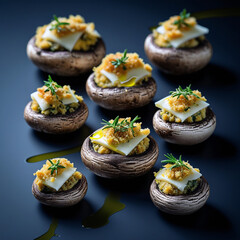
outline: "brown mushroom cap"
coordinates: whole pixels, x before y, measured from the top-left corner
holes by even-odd
[[[129,156],[125,156],[118,154],[100,154],[94,151],[91,141],[89,137],[85,140],[82,146],[81,152],[81,156],[82,160],[86,167],[90,170],[95,174],[102,177],[109,178],[132,178],[144,175],[152,168],[157,160],[159,152],[157,142],[150,136],[148,136],[150,140],[150,144],[148,149],[144,153],[137,155]]]
[[[203,40],[198,46],[191,48],[165,48],[157,46],[154,42],[153,34],[149,34],[145,40],[144,46],[145,52],[150,61],[155,65],[161,70],[166,73],[174,75],[178,75],[189,74],[197,71],[201,69],[207,65],[210,60],[212,56],[212,47],[208,40]]]
[[[40,191],[34,181],[32,187],[32,192],[35,198],[41,202],[42,204],[47,205],[53,207],[67,207],[75,205],[83,199],[86,194],[88,187],[87,181],[84,175],[82,175],[82,177],[78,182],[73,188],[66,191],[57,192],[51,193],[45,193]]]
[[[180,145],[194,145],[200,143],[204,141],[211,136],[215,129],[216,125],[216,117],[212,110],[208,107],[206,113],[206,118],[201,121],[192,123],[182,122],[184,123],[167,122],[161,119],[160,114],[160,110],[158,110],[155,114],[153,118],[153,127],[156,133],[166,141],[172,143]]]
[[[31,105],[32,102],[29,102],[26,106],[24,112],[24,117],[29,126],[38,131],[53,134],[62,134],[69,133],[75,131],[81,127],[85,122],[88,116],[88,110],[87,106],[83,101],[80,105],[73,113],[68,113],[64,115],[59,114],[55,115],[46,115],[39,113],[36,112],[32,110]]]
[[[130,87],[122,87],[104,88],[98,87],[94,80],[94,72],[89,77],[86,83],[86,90],[88,95],[91,99],[93,101],[97,104],[104,108],[112,110],[127,110],[141,107],[147,105],[152,99],[156,93],[157,87],[155,80],[151,77],[147,82],[143,82],[143,84],[138,86]]]
[[[35,45],[35,37],[32,37],[29,41],[27,45],[27,53],[28,57],[32,60],[34,64],[40,68],[43,71],[60,76],[66,76],[71,77],[78,76],[82,74],[90,72],[92,68],[100,64],[102,59],[105,55],[106,50],[105,49],[105,45],[101,37],[94,46],[88,51],[57,51],[53,52],[48,50],[44,50],[39,48]]]
[[[208,184],[205,178],[201,176],[201,181],[199,185],[196,190],[192,193],[191,194],[174,196],[168,195],[165,194],[160,191],[154,179],[150,187],[150,196],[152,201],[157,208],[162,211],[170,214],[177,215],[186,215],[191,214],[200,209],[206,202],[208,198],[210,193],[210,189]]]

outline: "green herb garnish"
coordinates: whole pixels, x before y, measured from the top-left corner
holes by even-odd
[[[50,159],[48,161],[53,165],[49,167],[48,170],[51,170],[51,174],[52,176],[55,170],[56,172],[56,176],[57,174],[58,167],[59,168],[66,168],[64,166],[60,165],[59,166],[60,160],[57,161],[57,163],[53,163]]]
[[[123,69],[126,70],[126,65],[125,67],[124,63],[125,65],[128,58],[126,55],[127,55],[127,49],[125,49],[123,55],[120,59],[116,59],[115,61],[111,61],[112,65],[114,65],[114,68],[116,68],[122,64],[123,64]]]
[[[181,13],[180,14],[180,18],[179,20],[175,20],[173,24],[178,26],[179,29],[182,25],[188,26],[187,27],[191,26],[185,22],[186,19],[190,17],[190,13],[187,13],[186,9],[183,9]]]
[[[178,99],[181,95],[185,97],[185,99],[189,100],[188,99],[188,96],[192,95],[199,99],[200,99],[200,97],[194,93],[193,92],[191,89],[191,83],[189,86],[184,89],[183,90],[181,86],[180,86],[174,91],[172,91],[168,92],[170,93],[172,97],[176,97],[176,95]]]
[[[132,125],[138,120],[141,119],[141,118],[137,116],[130,122],[126,119],[124,119],[120,122],[118,122],[119,120],[119,116],[117,116],[112,123],[109,122],[103,119],[101,120],[104,122],[100,123],[107,126],[104,126],[102,130],[109,128],[113,128],[114,130],[114,132],[124,132],[128,130],[130,128],[133,134],[134,137],[134,132],[133,128],[136,126]]]
[[[182,155],[179,156],[179,159],[176,159],[173,155],[168,153],[169,154],[164,154],[165,157],[169,159],[165,160],[160,161],[163,163],[168,163],[173,164],[170,169],[171,171],[173,168],[182,167],[180,168],[185,167],[188,169],[191,169],[188,166],[183,163],[182,159]]]
[[[60,32],[64,29],[60,26],[69,25],[70,23],[65,22],[61,22],[59,21],[57,16],[55,15],[53,15],[53,17],[56,22],[56,23],[53,24],[52,22],[50,30],[51,31],[55,29],[58,31],[56,32]]]
[[[56,95],[55,87],[56,88],[61,88],[63,87],[57,84],[57,83],[53,81],[50,75],[48,75],[48,81],[44,81],[45,85],[47,88],[44,92],[51,91],[52,95]]]

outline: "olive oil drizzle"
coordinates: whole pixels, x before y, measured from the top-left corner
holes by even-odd
[[[58,219],[53,218],[53,219],[47,232],[40,236],[34,239],[35,240],[50,240],[52,237],[57,236],[59,235],[55,234],[55,231],[58,225]]]
[[[192,13],[191,16],[196,17],[199,21],[199,19],[210,18],[223,17],[240,16],[240,8],[226,8],[224,9],[215,9],[203,11],[200,12]]]
[[[71,148],[63,150],[47,153],[37,155],[33,156],[30,157],[25,160],[29,163],[34,163],[49,159],[54,158],[60,157],[74,153],[79,152],[81,148],[81,144],[80,146],[78,146]]]
[[[87,228],[98,228],[104,226],[109,223],[109,219],[113,214],[122,210],[125,208],[125,204],[121,203],[120,200],[120,196],[116,194],[112,193],[109,193],[107,196],[103,205],[98,211],[91,215],[85,218],[82,222],[82,227]]]
[[[192,13],[191,12],[191,16],[195,17],[197,20],[209,18],[227,17],[229,17],[240,16],[240,8],[226,8],[224,9],[214,9],[203,11]],[[149,30],[152,31],[160,26],[158,25],[153,26],[149,27]]]

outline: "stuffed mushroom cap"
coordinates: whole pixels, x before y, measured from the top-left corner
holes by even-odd
[[[32,37],[28,43],[27,48],[27,54],[30,60],[40,69],[45,72],[60,76],[71,77],[78,76],[91,71],[93,67],[98,65],[101,63],[101,59],[105,56],[105,45],[102,39],[99,39],[95,46],[94,46],[88,51],[59,51],[55,52],[43,50],[39,48],[35,45],[35,37]]]
[[[100,106],[106,109],[118,111],[121,110],[126,110],[138,108],[147,105],[153,98],[156,92],[157,88],[156,82],[153,78],[149,78],[149,80],[141,85],[136,86],[132,87],[124,87],[102,88],[97,85],[94,80],[94,72],[89,77],[86,83],[86,89],[87,93],[91,100]]]
[[[183,48],[179,49],[171,48],[165,48],[157,46],[154,42],[152,34],[149,34],[146,39],[144,45],[145,52],[151,62],[156,66],[162,71],[169,74],[175,75],[179,75],[190,74],[200,70],[206,66],[210,60],[212,56],[212,47],[208,40],[204,40],[197,46],[193,48]]]

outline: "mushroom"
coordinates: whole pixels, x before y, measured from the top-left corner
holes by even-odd
[[[210,60],[212,56],[212,47],[208,40],[203,40],[198,46],[191,48],[169,48],[161,47],[157,46],[154,42],[153,34],[149,34],[145,40],[144,46],[145,52],[150,61],[155,65],[162,71],[166,73],[174,75],[178,75],[189,74],[197,71],[203,68],[207,65]]]
[[[162,211],[170,214],[177,215],[186,215],[191,214],[200,209],[206,202],[208,198],[210,193],[210,189],[208,184],[205,178],[202,175],[199,185],[195,191],[189,194],[185,195],[181,195],[175,196],[167,195],[162,192],[158,189],[157,183],[156,183],[154,179],[150,187],[150,196],[152,201],[157,208]]]
[[[84,142],[81,149],[81,156],[82,160],[86,167],[90,170],[95,174],[102,177],[109,178],[131,178],[140,176],[146,174],[154,165],[158,157],[159,149],[158,151],[158,146],[155,140],[150,136],[147,137],[150,139],[150,144],[148,149],[144,153],[137,155],[128,156],[124,156],[119,154],[100,154],[94,151],[90,138],[88,137]]]
[[[57,192],[51,193],[45,193],[40,191],[34,181],[32,187],[32,192],[35,198],[41,202],[42,204],[47,205],[53,207],[67,207],[72,206],[76,204],[81,201],[86,194],[88,187],[87,181],[84,175],[82,175],[82,177],[77,183],[74,187],[66,191]]]
[[[157,87],[155,80],[151,76],[146,83],[145,80],[141,85],[130,87],[114,87],[104,88],[98,87],[94,80],[94,72],[89,77],[86,83],[86,89],[87,93],[91,99],[97,104],[104,108],[112,110],[127,110],[141,107],[147,105],[152,99],[156,93]]]
[[[27,54],[30,59],[37,66],[43,71],[54,74],[60,76],[74,77],[91,71],[93,67],[98,65],[101,63],[101,59],[105,56],[105,45],[102,39],[100,37],[96,44],[88,51],[55,51],[55,52],[38,48],[35,44],[35,37],[32,37],[29,41],[27,45]]]
[[[182,145],[194,145],[200,143],[204,141],[211,136],[215,129],[216,125],[216,117],[212,110],[208,107],[206,111],[206,118],[198,122],[189,123],[187,122],[178,123],[172,122],[167,122],[161,119],[160,114],[160,110],[158,110],[155,114],[153,118],[153,127],[157,134],[161,137],[166,141],[172,143]]]
[[[64,115],[59,114],[55,115],[46,115],[39,113],[35,112],[31,107],[31,102],[29,102],[26,106],[24,112],[24,117],[29,126],[38,131],[53,134],[60,134],[69,133],[75,131],[81,127],[85,122],[88,116],[88,109],[87,105],[83,102],[81,102],[79,107],[72,113],[68,113]]]

